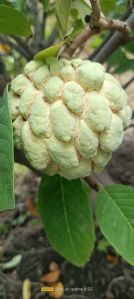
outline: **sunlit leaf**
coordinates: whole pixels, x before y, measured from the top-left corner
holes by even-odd
[[[47,57],[52,56],[56,56],[59,50],[65,42],[66,41],[62,41],[62,42],[56,44],[37,53],[34,57],[35,60],[43,60]]]
[[[83,24],[85,24],[85,16],[90,14],[91,12],[90,1],[87,1],[87,2],[84,0],[77,0],[76,3],[76,5],[75,5],[78,11],[78,18],[82,20]]]

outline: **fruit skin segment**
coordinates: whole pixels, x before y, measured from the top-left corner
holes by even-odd
[[[17,76],[11,83],[11,89],[8,94],[9,104],[13,125],[15,146],[19,149],[23,150],[25,155],[32,167],[49,175],[54,175],[57,173],[68,179],[73,179],[89,175],[93,171],[98,172],[104,169],[111,157],[113,151],[117,149],[122,142],[123,136],[123,129],[129,125],[131,117],[131,110],[127,103],[127,96],[120,84],[113,76],[107,73],[101,64],[85,60],[77,59],[68,60],[64,59],[58,59],[54,57],[48,57],[45,62],[31,61],[24,67],[24,73]]]

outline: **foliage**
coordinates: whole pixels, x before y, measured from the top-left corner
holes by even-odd
[[[49,6],[49,0],[42,0],[43,5],[45,13],[46,11],[47,13]]]
[[[64,41],[63,41],[61,42],[60,42],[48,48],[37,53],[34,57],[35,60],[44,60],[46,57],[51,56],[56,56],[59,50],[64,43]]]
[[[71,0],[67,0],[64,2],[61,0],[57,0],[56,3],[56,8],[57,20],[59,25],[59,29],[61,33],[62,36],[66,35],[68,24],[69,15],[70,11],[71,4]]]
[[[79,179],[70,181],[57,175],[53,177],[44,176],[42,179],[39,190],[39,201],[38,205],[40,214],[41,214],[42,218],[49,242],[51,243],[56,250],[68,260],[74,264],[78,266],[83,266],[88,259],[93,249],[94,245],[94,236],[92,214],[91,209],[89,205],[88,198],[88,194],[84,187]]]
[[[113,54],[109,59],[108,62],[109,66],[112,67],[114,72],[117,73],[123,73],[130,70],[134,71],[134,65],[133,52],[133,48],[134,44],[132,39],[126,46],[118,48],[119,49],[115,52]]]
[[[113,246],[119,254],[123,256],[130,264],[134,265],[134,254],[133,256],[134,248],[134,193],[134,189],[125,186],[119,185],[114,185],[110,186],[107,186],[100,191],[97,196],[97,211],[96,209],[98,223],[104,235]]]
[[[110,17],[116,16],[116,17],[120,15],[121,13],[125,12],[127,3],[127,0],[114,0],[108,2],[108,3],[106,2],[108,1],[100,0],[100,3],[102,11],[104,14],[105,15],[109,16]]]
[[[11,120],[9,112],[8,101],[7,95],[8,91],[8,87],[7,87],[2,98],[0,98],[0,210],[10,209],[14,208],[14,204],[13,183],[13,144],[12,127]]]
[[[32,33],[30,27],[30,26],[23,14],[11,7],[5,6],[0,6],[0,32],[6,34],[10,34],[22,36],[28,36]]]
[[[42,179],[39,190],[39,200],[38,205],[46,233],[49,241],[58,252],[75,265],[80,266],[84,265],[91,254],[94,246],[94,237],[91,210],[88,201],[88,193],[83,191],[83,187],[80,181],[78,180],[69,181],[57,175],[52,178],[45,176]],[[127,260],[130,264],[134,265],[133,251],[134,237],[134,230],[133,221],[134,217],[133,213],[134,207],[134,189],[121,185],[109,185],[111,186],[101,187],[97,195],[97,201],[96,214],[98,223],[105,237],[109,243],[105,243],[113,246],[117,252]]]

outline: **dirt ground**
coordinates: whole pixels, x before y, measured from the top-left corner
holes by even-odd
[[[134,268],[122,259],[105,240],[96,226],[96,241],[95,250],[91,258],[87,263],[84,268],[80,269],[70,264],[57,254],[51,247],[46,238],[41,222],[34,206],[34,201],[36,198],[38,185],[40,179],[33,173],[25,167],[15,166],[15,184],[16,206],[16,210],[1,213],[0,218],[0,299],[28,299],[53,298],[76,299],[134,299]],[[121,183],[128,185],[134,186],[134,128],[132,127],[126,130],[124,141],[120,149],[113,154],[113,157],[108,166],[107,170],[114,182]],[[56,263],[59,273],[57,281],[63,286],[64,294],[58,297],[52,293],[50,297],[48,292],[41,292],[41,288],[45,285],[43,278],[46,274],[50,273],[50,266],[52,262]],[[26,288],[28,293],[22,296],[22,291],[26,282],[27,278],[30,286]],[[6,268],[2,267],[9,261],[13,262]],[[12,258],[17,256],[18,261],[13,261]]]

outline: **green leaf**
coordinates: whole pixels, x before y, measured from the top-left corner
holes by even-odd
[[[134,265],[134,189],[126,186],[120,185],[111,185],[101,189],[97,196],[97,204],[96,213],[98,222],[102,232],[109,242],[123,258],[127,260],[130,264]]]
[[[0,98],[0,210],[3,210],[10,209],[14,208],[14,204],[13,185],[13,145],[12,126],[11,119],[10,117],[8,103],[8,87],[7,87],[2,98]]]
[[[116,4],[117,0],[107,1],[109,2],[102,0],[100,0],[100,4],[102,12],[107,16],[113,11],[115,11],[116,7]]]
[[[127,5],[127,0],[116,0],[108,1],[100,0],[100,4],[102,12],[107,16],[112,17],[117,17],[121,14],[126,11]]]
[[[99,47],[103,40],[103,37],[100,35],[96,35],[92,37],[92,40],[89,46],[91,47],[89,48],[94,48],[94,49],[98,47]]]
[[[76,3],[76,7],[78,11],[78,18],[82,20],[82,21],[85,26],[85,16],[90,14],[91,12],[91,10],[90,1],[81,0],[77,0]]]
[[[27,0],[19,0],[15,1],[15,9],[19,11],[23,11],[25,6],[25,1]]]
[[[79,179],[70,181],[57,175],[53,177],[43,176],[39,189],[39,198],[38,205],[40,214],[42,218],[45,230],[49,241],[56,250],[65,258],[73,264],[77,266],[83,266],[87,261],[90,256],[93,249],[94,243],[94,237],[93,222],[91,210],[89,204],[87,192]]]
[[[108,241],[104,239],[103,239],[99,241],[97,247],[98,251],[102,252],[106,252],[107,250],[110,245]]]
[[[64,39],[65,39],[71,35],[74,29],[73,28],[72,26],[66,33],[65,37],[64,35]]]
[[[69,38],[73,39],[82,31],[84,27],[82,22],[80,19],[76,21],[75,24],[74,29],[69,37]]]
[[[0,6],[0,33],[3,33],[9,35],[27,36],[28,36],[32,33],[30,27],[30,25],[24,15],[20,12],[11,7],[7,6]]]
[[[13,7],[17,10],[22,11],[25,5],[25,0],[0,0],[0,5],[4,5]]]
[[[37,53],[34,57],[35,60],[43,60],[47,57],[52,56],[56,56],[58,52],[61,47],[65,42],[66,41],[62,41],[62,42],[56,44]]]
[[[130,70],[134,70],[134,61],[133,59],[129,59],[127,55],[127,51],[126,53],[127,48],[121,47],[123,48],[120,48],[116,51],[113,54],[109,59],[108,62],[108,64],[114,68],[114,72],[118,73],[122,73],[127,71]]]
[[[75,6],[71,8],[70,13],[71,16],[75,21],[78,17],[78,11],[76,7]]]
[[[60,31],[63,37],[65,37],[63,36],[67,34],[66,33],[68,29],[68,21],[70,12],[71,4],[72,1],[70,0],[62,1],[64,0],[56,0],[56,8],[57,20],[59,25]]]
[[[47,13],[49,6],[49,0],[42,0],[43,5],[45,13],[46,11]]]
[[[10,4],[8,0],[0,0],[0,6],[3,5],[7,5],[12,6],[13,4],[11,2]]]
[[[123,53],[121,48],[118,49],[112,54],[108,60],[108,64],[111,66],[117,67],[120,63],[122,64],[124,60],[125,56],[125,54]]]
[[[124,49],[131,53],[133,54],[134,52],[134,40],[132,39],[133,40],[129,40],[131,41],[127,43],[124,48],[126,48]],[[134,29],[132,33],[134,36]]]
[[[132,59],[130,59],[126,58],[123,64],[118,66],[115,70],[115,72],[120,74],[123,73],[124,73],[130,70],[134,70],[134,60]]]

